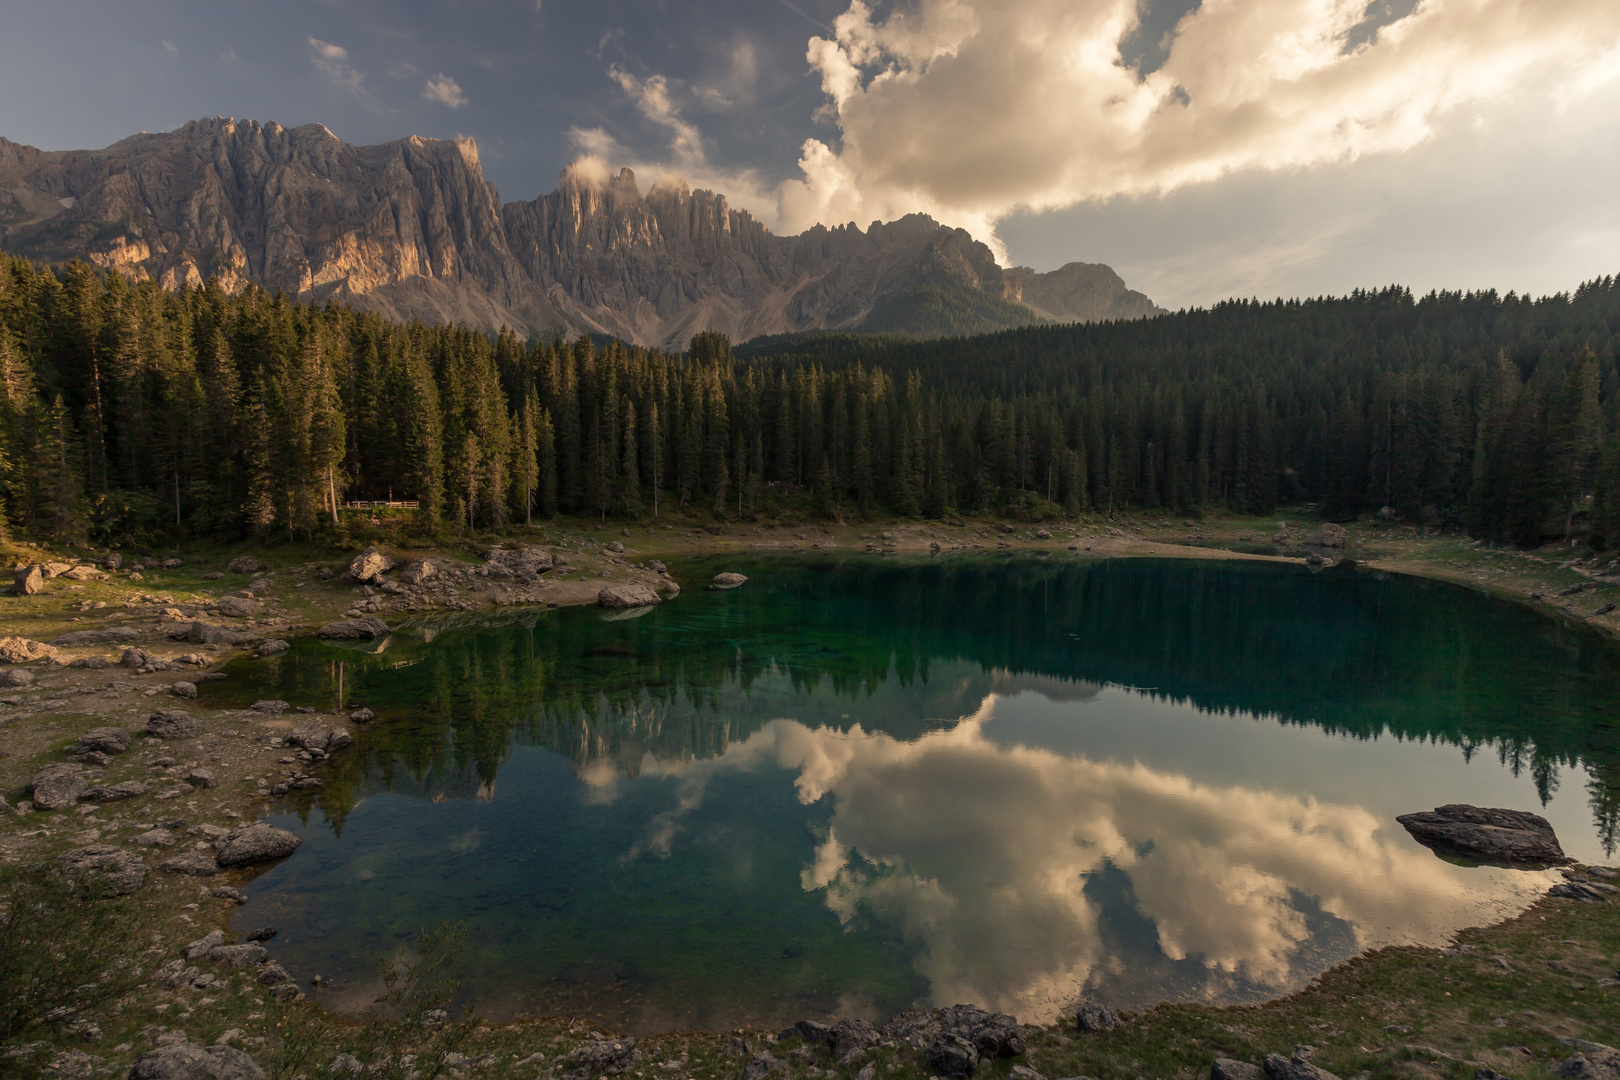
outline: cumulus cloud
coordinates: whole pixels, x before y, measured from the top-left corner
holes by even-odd
[[[862,0],[853,0],[828,36],[811,38],[806,56],[828,99],[823,115],[838,128],[838,140],[807,139],[799,163],[803,175],[779,190],[780,225],[790,231],[817,222],[866,221],[920,210],[991,240],[997,220],[1018,209],[1047,210],[1115,196],[1165,192],[1243,170],[1287,170],[1406,150],[1424,141],[1460,109],[1536,92],[1550,109],[1565,107],[1620,73],[1620,9],[1610,0],[1422,0],[1407,14],[1379,27],[1366,0],[1207,0],[1180,20],[1163,42],[1163,63],[1147,73],[1123,59],[1120,48],[1142,29],[1137,0],[917,0],[879,16]]]
[[[308,40],[310,46],[312,63],[336,85],[358,95],[362,93],[362,76],[349,62],[347,50],[338,45],[322,41],[311,36]]]
[[[465,94],[454,79],[441,72],[427,79],[421,95],[426,99],[436,101],[453,109],[469,104],[470,100]]]

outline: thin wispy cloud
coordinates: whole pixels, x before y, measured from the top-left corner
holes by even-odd
[[[341,46],[322,41],[312,36],[308,39],[311,51],[311,61],[333,84],[358,95],[362,93],[362,76],[349,62],[347,50]]]

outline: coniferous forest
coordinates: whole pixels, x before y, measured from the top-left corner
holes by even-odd
[[[1606,277],[1553,297],[1444,292],[1419,299],[1400,287],[1308,301],[1237,302],[1135,322],[1038,327],[943,341],[818,334],[733,348],[721,334],[699,334],[684,355],[589,339],[526,341],[444,325],[398,325],[347,307],[302,305],[252,288],[233,296],[212,285],[172,292],[75,264],[53,269],[5,256],[0,263],[0,484],[4,520],[16,536],[101,543],[183,537],[310,536],[331,525],[345,500],[414,500],[421,530],[498,529],[569,513],[638,520],[675,509],[743,520],[789,508],[840,518],[989,512],[1027,519],[1132,509],[1193,516],[1215,506],[1264,515],[1280,504],[1314,503],[1328,519],[1376,513],[1524,546],[1581,533],[1597,547],[1620,546],[1620,281]]]

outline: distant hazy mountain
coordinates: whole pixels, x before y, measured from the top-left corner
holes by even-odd
[[[1051,273],[999,268],[988,247],[919,214],[861,230],[852,225],[778,237],[715,193],[662,182],[643,195],[629,169],[602,179],[566,172],[557,190],[530,202],[504,203],[482,175],[474,142],[409,138],[366,148],[347,145],[320,124],[295,128],[214,117],[165,133],[136,135],[103,150],[46,152],[0,139],[0,249],[44,260],[84,259],[172,286],[216,276],[233,289],[249,281],[305,300],[337,299],[402,319],[447,320],[487,329],[509,326],[524,334],[591,331],[612,334],[640,344],[682,347],[697,330],[718,329],[737,339],[807,330],[867,330],[926,335],[970,333],[1038,322],[1139,318],[1161,310],[1103,265],[1072,263]]]

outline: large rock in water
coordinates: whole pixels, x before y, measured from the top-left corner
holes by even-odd
[[[1549,822],[1541,816],[1523,811],[1476,807],[1464,804],[1447,804],[1432,811],[1401,815],[1396,819],[1415,839],[1440,855],[1500,866],[1537,869],[1569,863]]]
[[[622,610],[659,604],[661,599],[654,590],[646,585],[638,583],[627,584],[607,586],[600,590],[597,603],[599,607],[612,610]]]
[[[366,617],[334,621],[323,626],[317,633],[318,637],[334,640],[375,640],[388,635],[390,631],[387,625],[381,620],[370,616]]]
[[[230,1046],[218,1045],[203,1047],[187,1043],[176,1043],[145,1054],[138,1059],[130,1070],[127,1080],[265,1080],[265,1074],[247,1054]]]
[[[712,583],[713,587],[720,589],[731,589],[739,587],[747,582],[748,578],[744,575],[732,572],[724,572],[713,576]]]

